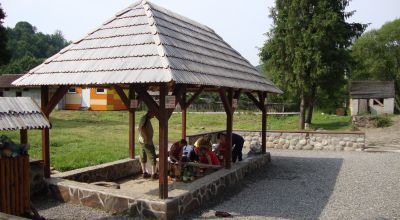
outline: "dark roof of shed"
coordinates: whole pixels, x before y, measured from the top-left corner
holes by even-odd
[[[272,82],[262,75],[243,57],[210,28],[206,26],[149,2],[142,0],[117,13],[114,17],[80,40],[70,45],[13,83],[18,86],[37,85],[99,85],[145,83],[172,82],[180,84],[208,85],[208,86],[237,88],[275,93],[283,93]]]
[[[394,81],[378,81],[367,80],[363,81],[352,81],[350,87],[350,94],[351,98],[359,99],[380,98],[394,98],[395,96],[395,88]]]
[[[0,75],[0,88],[7,88],[14,87],[16,86],[12,85],[12,82],[16,80],[25,74],[3,74],[5,75]]]

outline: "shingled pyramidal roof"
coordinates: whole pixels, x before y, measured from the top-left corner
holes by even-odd
[[[18,86],[37,85],[101,85],[139,83],[170,82],[181,84],[191,84],[217,86],[281,93],[279,89],[270,81],[263,76],[244,58],[210,28],[158,6],[145,0],[132,5],[118,13],[112,18],[80,40],[75,42],[44,62],[13,83]]]

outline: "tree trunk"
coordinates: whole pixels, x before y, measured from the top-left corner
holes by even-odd
[[[316,86],[313,85],[311,91],[310,99],[309,100],[308,105],[308,109],[307,116],[305,122],[309,124],[313,123],[312,122],[313,111],[315,103],[316,95]]]
[[[304,89],[302,89],[301,94],[300,112],[300,115],[299,128],[303,130],[305,127],[305,98]]]

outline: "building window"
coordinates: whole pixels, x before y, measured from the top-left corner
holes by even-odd
[[[76,92],[76,88],[74,87],[72,87],[68,89],[68,93],[75,94]]]
[[[96,88],[96,94],[105,94],[105,89],[103,88]]]
[[[4,96],[3,91],[0,91],[0,97],[3,97]]]
[[[21,91],[17,91],[16,93],[16,97],[22,97],[22,92]]]
[[[384,99],[373,99],[373,105],[379,106],[383,106],[384,104]]]

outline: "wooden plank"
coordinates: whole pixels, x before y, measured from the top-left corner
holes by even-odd
[[[44,162],[44,175],[45,179],[50,177],[50,152],[49,148],[50,146],[49,133],[49,129],[47,128],[43,128],[42,131],[42,159]],[[49,99],[49,87],[47,86],[42,86],[41,89],[41,107],[43,112],[44,110],[46,117],[50,118],[49,117],[49,112],[45,112],[48,105]]]
[[[6,167],[4,159],[0,159],[0,212],[6,212],[6,184],[5,165]]]
[[[10,210],[10,214],[16,215],[16,207],[15,200],[16,196],[15,183],[16,185],[14,170],[15,167],[14,162],[15,160],[10,159],[10,194],[10,206],[11,204]]]
[[[26,168],[24,162],[24,158],[27,156],[23,156],[17,161],[19,162],[18,169],[18,176],[20,184],[19,185],[19,199],[20,213],[22,214],[26,212],[24,204],[24,188],[27,183],[24,180],[24,169],[30,169],[28,168],[30,167]]]
[[[165,83],[160,85],[159,108],[159,146],[159,197],[162,199],[168,199],[168,180],[167,176],[168,168],[167,162],[168,154],[168,123],[167,112],[165,106],[165,97],[167,94],[167,87]]]
[[[23,189],[23,200],[24,210],[28,212],[30,209],[30,173],[29,160],[29,156],[24,156],[23,159],[23,184],[24,182]]]
[[[7,213],[11,213],[10,200],[10,193],[11,195],[10,185],[11,181],[10,176],[10,161],[7,157],[5,160],[5,187],[6,191],[5,193],[6,207],[5,212]]]
[[[14,171],[15,187],[15,213],[16,215],[20,215],[21,211],[20,200],[20,185],[21,183],[19,179],[19,163],[20,157],[19,159],[18,157],[13,159],[14,167]]]

